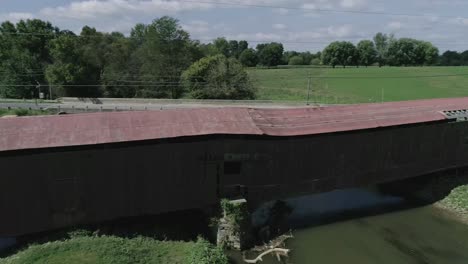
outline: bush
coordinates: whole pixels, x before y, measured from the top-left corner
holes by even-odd
[[[289,59],[289,63],[287,64],[292,65],[304,65],[304,61],[303,57],[299,56],[294,56]]]
[[[247,49],[243,51],[240,56],[239,59],[242,64],[247,67],[255,67],[258,63],[258,58],[256,53],[255,50],[251,49]]]
[[[310,65],[312,65],[316,66],[321,65],[321,60],[318,58],[314,58],[313,60],[312,58]]]
[[[186,89],[190,92],[192,97],[198,99],[233,99],[237,100],[244,99],[255,99],[255,89],[247,73],[239,61],[233,58],[227,58],[223,55],[217,55],[215,56],[205,57],[191,65],[182,75],[182,81]]]
[[[224,253],[222,248],[215,246],[211,244],[207,241],[199,237],[189,257],[188,262],[190,264],[229,264],[228,259]]]
[[[25,116],[30,115],[30,111],[26,109],[15,109],[14,112],[15,115],[20,116]]]

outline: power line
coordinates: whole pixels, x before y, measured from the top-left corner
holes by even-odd
[[[278,42],[286,44],[329,44],[334,41],[352,41],[368,39],[372,39],[372,36],[367,37],[363,36],[357,36],[355,37],[335,38],[328,40],[306,40],[302,41],[273,39],[267,40],[243,39],[241,39],[251,43],[259,43]],[[100,38],[105,36],[112,37],[111,35],[93,35],[89,36],[73,35],[63,35],[55,33],[38,33],[16,32],[0,32],[0,34],[16,36],[14,35],[22,36],[28,35],[35,36],[50,36],[54,37],[66,36],[78,38]],[[447,44],[468,46],[468,43],[464,42],[460,42],[448,40],[423,40],[430,42]],[[191,41],[210,42],[217,40],[219,38],[195,38]],[[124,36],[124,38],[129,39],[145,39],[145,37],[140,37]],[[101,34],[106,34],[105,32]]]
[[[440,15],[421,14],[401,13],[396,13],[376,11],[354,10],[349,10],[327,9],[302,7],[279,6],[273,5],[263,5],[253,4],[233,3],[221,2],[205,1],[178,0],[171,2],[193,3],[208,4],[230,6],[248,7],[261,8],[275,9],[296,10],[305,10],[313,12],[330,13],[347,13],[354,14],[377,15],[395,16],[416,17],[443,18],[468,19],[465,17],[446,16]]]
[[[320,76],[310,77],[313,79],[404,79],[427,78],[455,77],[468,76],[468,72],[467,74],[451,74],[429,75],[401,76]],[[181,86],[183,83],[174,83],[172,84],[144,84],[140,85],[130,84],[119,84],[115,85],[97,84],[78,84],[74,85],[48,84],[49,86],[72,87],[97,87],[101,86],[120,87],[139,87],[143,86],[150,87],[170,87]],[[9,85],[5,84],[1,84],[0,87],[35,87],[38,85],[30,84],[15,84]],[[305,76],[300,78],[287,78],[287,80],[305,80],[309,78],[309,76]],[[196,82],[199,84],[204,84],[209,86],[209,82]]]

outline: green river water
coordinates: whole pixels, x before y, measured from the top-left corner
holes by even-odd
[[[339,264],[343,263],[358,264],[427,264],[464,264],[468,263],[468,226],[455,220],[443,211],[432,206],[416,207],[388,212],[382,211],[372,216],[363,216],[358,214],[347,220],[333,220],[328,223],[318,223],[322,214],[327,212],[327,218],[334,214],[339,215],[345,210],[370,206],[381,209],[405,202],[400,199],[392,197],[385,197],[366,191],[354,190],[349,192],[343,192],[294,200],[289,203],[296,209],[291,217],[291,224],[298,226],[294,230],[294,238],[287,243],[287,247],[292,250],[290,257],[281,263],[312,264],[316,263],[325,264]],[[280,263],[274,258],[270,256],[258,263],[268,264]],[[234,263],[244,263],[241,259],[240,254],[233,254]],[[255,254],[248,256],[253,258]]]

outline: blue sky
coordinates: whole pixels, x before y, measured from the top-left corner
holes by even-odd
[[[181,1],[173,0],[45,0],[38,1],[10,0],[0,0],[0,20],[9,20],[14,22],[26,18],[38,18],[50,21],[61,28],[79,32],[84,25],[92,26],[102,31],[119,31],[127,34],[136,23],[149,23],[155,18],[165,15],[172,16],[180,20],[181,25],[188,31],[194,39],[200,39],[204,42],[219,36],[224,36],[230,39],[243,39],[253,41],[275,41],[284,42],[286,49],[317,51],[322,49],[331,40],[348,40],[355,43],[361,39],[368,39],[378,32],[393,33],[398,37],[411,37],[430,41],[437,45],[441,51],[450,50],[468,50],[468,0],[303,0],[185,0]],[[421,15],[417,16],[371,15],[352,13],[340,13],[320,12],[319,9],[327,9],[347,11],[363,11]],[[241,6],[218,5],[206,2],[237,3],[253,5],[291,7],[300,9],[260,8]],[[257,42],[251,42],[251,46],[255,46]]]

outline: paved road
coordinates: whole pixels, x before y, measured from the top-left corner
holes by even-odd
[[[172,103],[165,101],[160,103],[142,103],[120,102],[97,104],[82,102],[50,103],[38,103],[38,104],[31,102],[0,102],[0,108],[6,109],[7,108],[16,109],[20,108],[27,109],[33,109],[37,110],[42,109],[53,109],[70,113],[81,112],[114,111],[131,111],[154,110],[181,109],[179,108],[198,108],[221,107],[241,107],[264,108],[291,108],[306,107],[306,103],[285,104],[287,103],[258,103],[244,102],[204,103],[186,102],[180,101]]]

